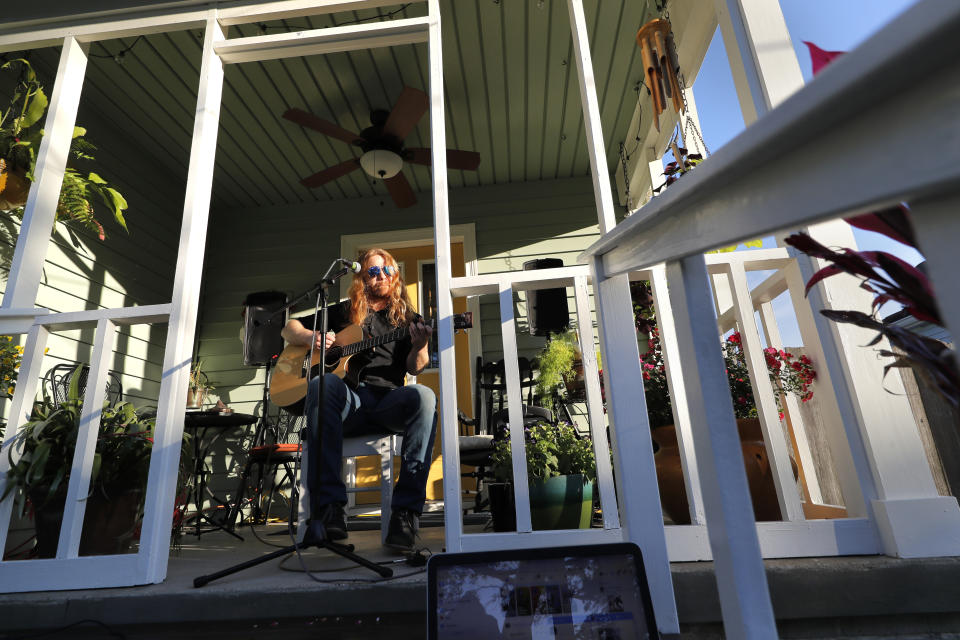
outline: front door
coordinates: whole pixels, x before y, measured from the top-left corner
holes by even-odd
[[[407,287],[407,293],[421,315],[428,320],[436,317],[436,280],[434,266],[434,249],[432,244],[412,247],[394,248],[385,247],[397,260]],[[467,334],[460,333],[455,336],[457,389],[458,407],[468,415],[472,415],[471,381],[470,370],[471,357]],[[443,500],[441,429],[439,425],[426,492],[427,500]],[[380,478],[380,459],[376,456],[365,456],[357,459],[357,486],[377,486]],[[439,370],[436,366],[437,358],[436,340],[431,346],[431,364],[416,378],[416,382],[430,387],[439,396]],[[462,242],[451,243],[452,276],[456,277],[465,275],[464,247]],[[379,493],[373,492],[357,493],[357,504],[378,502]],[[454,313],[464,313],[467,309],[467,302],[465,298],[454,299]],[[399,459],[394,467],[399,470]]]

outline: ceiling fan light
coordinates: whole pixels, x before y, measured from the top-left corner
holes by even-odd
[[[391,151],[382,149],[374,149],[363,154],[359,160],[361,166],[366,173],[374,178],[384,180],[394,177],[400,172],[403,162],[401,157],[397,154]]]

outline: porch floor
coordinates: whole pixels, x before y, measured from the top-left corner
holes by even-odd
[[[387,581],[329,552],[316,549],[304,550],[303,562],[322,583],[305,576],[295,555],[268,562],[194,589],[193,579],[274,551],[242,527],[243,542],[220,532],[184,536],[181,550],[171,552],[167,578],[162,584],[125,588],[0,595],[0,638],[33,637],[43,629],[45,637],[126,638],[302,638],[419,638],[425,635],[426,576],[423,569],[401,563],[392,564],[396,577]],[[960,558],[906,559],[873,556],[767,560],[767,572],[780,631],[783,638],[960,638]],[[673,563],[672,573],[684,638],[722,638],[718,597],[711,562]],[[358,554],[377,563],[404,558],[380,546],[380,530],[351,531],[349,539]],[[437,554],[444,548],[444,528],[428,526],[421,530],[422,546]],[[279,547],[290,543],[287,535],[266,535],[285,530],[285,524],[257,527],[261,539]],[[474,525],[466,530],[476,533],[484,528]]]

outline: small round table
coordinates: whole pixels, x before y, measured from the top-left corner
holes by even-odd
[[[215,529],[222,530],[239,539],[244,539],[230,528],[204,514],[203,509],[204,497],[207,491],[206,482],[208,471],[205,464],[206,456],[215,442],[222,437],[225,431],[255,423],[259,419],[255,416],[235,412],[223,413],[215,409],[203,411],[189,411],[185,414],[184,427],[194,431],[193,440],[193,447],[195,459],[193,496],[197,511],[196,522],[196,533],[198,537],[202,535],[201,524],[205,521]],[[216,429],[216,436],[203,447],[203,441],[209,429]],[[227,505],[212,494],[213,499],[224,505]]]

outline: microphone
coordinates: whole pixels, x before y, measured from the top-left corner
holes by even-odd
[[[354,273],[360,273],[362,270],[362,265],[358,262],[352,261],[342,258],[338,258],[338,261],[345,267]]]

